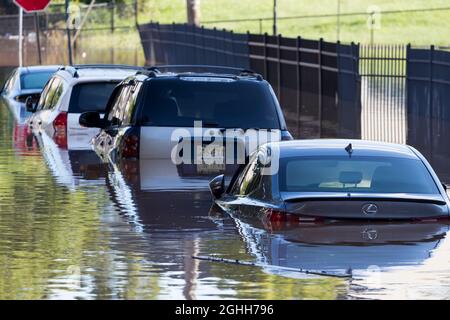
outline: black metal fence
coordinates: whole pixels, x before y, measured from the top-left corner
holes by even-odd
[[[358,72],[358,46],[354,44],[348,45],[328,42],[278,36],[234,33],[230,31],[202,28],[180,24],[161,25],[156,22],[138,26],[147,64],[208,64],[249,68],[263,75],[272,85],[282,105],[289,129],[295,137],[304,138],[335,137],[343,137],[360,138],[360,84]]]
[[[416,147],[425,155],[435,168],[442,179],[446,181],[450,181],[450,89],[450,52],[443,50],[437,50],[433,45],[431,48],[425,49],[414,48],[408,47],[407,56],[407,118],[408,128],[407,143]]]

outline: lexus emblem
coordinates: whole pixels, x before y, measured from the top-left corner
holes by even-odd
[[[362,208],[362,213],[366,215],[372,215],[377,213],[378,211],[378,206],[372,203],[367,203],[369,204],[365,204]]]

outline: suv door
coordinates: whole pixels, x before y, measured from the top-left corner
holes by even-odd
[[[94,139],[94,147],[96,152],[101,156],[103,160],[107,161],[112,150],[116,148],[121,137],[132,123],[134,109],[137,97],[141,84],[141,83],[133,84],[123,84],[116,88],[113,92],[109,102],[107,108],[104,118],[108,123],[108,127],[102,130]]]

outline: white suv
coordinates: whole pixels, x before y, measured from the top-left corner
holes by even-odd
[[[93,111],[103,113],[111,93],[116,85],[125,78],[135,73],[140,67],[117,65],[80,65],[60,68],[45,85],[38,103],[34,105],[27,101],[27,111],[34,113],[27,121],[34,133],[44,131],[61,147],[73,149],[85,148],[86,143],[78,143],[76,139],[70,137],[80,137],[82,142],[90,139],[97,133],[99,129],[87,129],[79,125],[79,117],[82,112]]]

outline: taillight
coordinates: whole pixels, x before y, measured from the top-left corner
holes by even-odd
[[[291,134],[290,135],[289,131],[283,130],[285,131],[281,131],[281,139],[282,141],[286,141],[293,140],[293,138]]]
[[[121,153],[123,158],[139,158],[139,137],[137,134],[133,133],[128,133],[124,135],[122,142],[122,148]]]
[[[66,150],[68,145],[67,144],[67,136],[65,132],[61,132],[57,130],[54,135],[53,138],[54,142],[58,145],[59,148]]]
[[[273,223],[273,222],[278,223],[284,222],[289,223],[308,224],[312,223],[314,224],[325,221],[324,220],[324,219],[320,217],[315,217],[299,215],[298,214],[281,211],[272,209],[268,209],[265,213],[265,219],[266,219]]]
[[[53,122],[53,126],[56,132],[66,132],[67,126],[67,114],[66,112],[62,112],[57,115]]]

